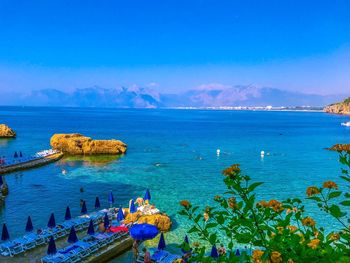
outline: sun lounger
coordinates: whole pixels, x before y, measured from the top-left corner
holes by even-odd
[[[42,258],[41,257],[41,262],[44,263],[70,263],[73,261],[67,256],[59,253],[55,253],[57,254],[51,256],[49,255]]]

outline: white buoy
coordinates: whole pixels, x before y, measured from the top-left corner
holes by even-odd
[[[220,155],[220,149],[216,149],[218,150],[216,151],[217,155]]]
[[[262,158],[265,154],[265,153],[262,149],[261,154]]]

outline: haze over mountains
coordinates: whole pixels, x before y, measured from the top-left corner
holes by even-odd
[[[127,108],[156,108],[179,107],[213,107],[236,106],[266,106],[270,105],[275,107],[316,106],[324,106],[344,98],[340,95],[326,95],[306,94],[278,89],[272,88],[260,88],[253,86],[226,86],[219,84],[209,84],[200,86],[182,93],[174,94],[161,93],[149,88],[137,87],[133,87],[127,88],[123,87],[111,89],[102,88],[97,86],[81,89],[77,89],[72,92],[66,92],[53,89],[46,89],[33,91],[23,94],[9,92],[5,93],[0,93],[0,104],[5,105],[28,106],[55,106],[78,107],[104,107]]]

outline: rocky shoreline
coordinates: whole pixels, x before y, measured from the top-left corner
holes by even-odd
[[[328,113],[337,114],[346,115],[350,115],[350,97],[341,102],[329,105],[324,108],[324,112]]]
[[[8,126],[5,124],[0,124],[0,138],[15,138],[16,136],[16,132]]]
[[[110,140],[94,140],[91,138],[77,133],[75,134],[55,134],[51,137],[50,142],[52,148],[56,150],[62,151],[64,153],[74,155],[82,155],[105,154],[124,154],[127,149],[127,145],[121,141],[112,139]]]

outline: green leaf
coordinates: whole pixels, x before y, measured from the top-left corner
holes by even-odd
[[[199,232],[199,229],[197,227],[193,226],[188,232],[189,233]]]
[[[332,216],[337,217],[335,218],[339,218],[345,216],[345,213],[341,212],[340,208],[338,208],[340,207],[336,205],[332,205],[329,209],[330,212]]]
[[[248,187],[248,191],[251,192],[255,190],[255,188],[256,188],[264,183],[262,182],[256,182],[254,183],[253,183]]]
[[[333,191],[335,192],[331,192],[329,195],[329,199],[335,198],[341,195],[343,193],[340,191]]]
[[[217,223],[209,223],[204,226],[207,228],[207,229],[215,227],[219,226],[218,225]]]
[[[350,206],[350,200],[347,200],[340,202],[341,205],[346,206]]]

